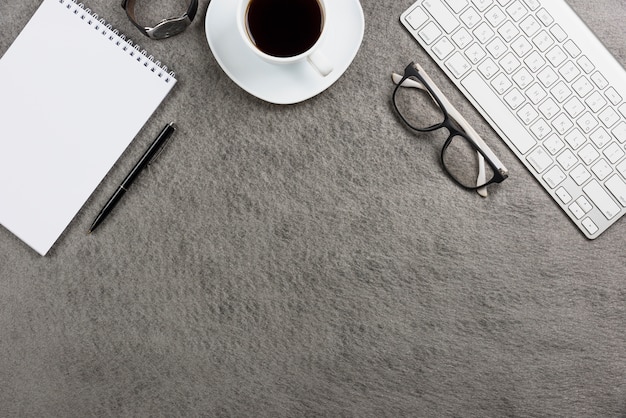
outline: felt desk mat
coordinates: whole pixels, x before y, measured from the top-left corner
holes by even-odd
[[[86,4],[176,71],[179,82],[45,258],[38,255],[8,231],[0,228],[0,416],[248,416],[279,417],[320,416],[382,417],[626,416],[626,222],[622,219],[595,241],[586,240],[402,27],[397,18],[413,2],[364,0],[365,36],[355,60],[343,76],[324,93],[297,105],[273,105],[255,98],[234,84],[219,67],[206,42],[204,23],[208,2],[201,0],[197,18],[183,34],[160,42],[141,37],[116,0]],[[510,170],[510,179],[491,189],[488,199],[459,189],[441,171],[437,158],[443,140],[436,135],[418,136],[402,126],[390,107],[391,71],[401,71],[412,60],[419,61]],[[162,154],[137,181],[105,223],[92,235],[85,234],[94,216],[164,124],[174,120],[180,128]],[[623,65],[626,59],[625,1],[568,1]],[[0,3],[0,53],[4,53],[39,5],[39,0]],[[156,18],[168,6],[161,0],[154,5]]]

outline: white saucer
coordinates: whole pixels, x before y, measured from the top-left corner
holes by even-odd
[[[331,0],[326,3],[327,11],[327,33],[320,50],[332,63],[335,69],[324,78],[305,61],[292,64],[280,65],[267,63],[247,48],[237,29],[236,17],[237,2],[233,0],[212,0],[209,5],[205,24],[208,43],[215,58],[225,73],[237,84],[249,93],[265,101],[278,104],[289,104],[301,102],[322,92],[334,83],[347,69],[358,52],[364,33],[364,16],[359,0]]]

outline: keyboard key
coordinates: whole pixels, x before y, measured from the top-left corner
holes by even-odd
[[[560,165],[563,169],[567,171],[573,167],[578,161],[577,157],[573,154],[571,150],[567,149],[565,149],[557,158],[557,160]]]
[[[555,192],[556,194],[563,203],[566,204],[570,202],[572,198],[565,188],[561,187],[559,187]]]
[[[579,55],[580,55],[581,51],[578,47],[572,40],[568,40],[563,45],[565,49],[569,54],[571,57],[575,58]]]
[[[430,21],[418,34],[428,46],[431,44],[438,38],[442,35],[441,31],[437,26],[437,25]]]
[[[595,149],[592,144],[588,143],[578,151],[578,154],[581,159],[585,164],[589,165],[595,161],[600,155]]]
[[[564,102],[571,94],[571,91],[563,81],[560,81],[550,90],[554,98],[560,103]]]
[[[549,125],[543,119],[539,119],[539,120],[532,124],[530,127],[531,132],[540,140],[546,137],[551,131],[551,129]]]
[[[528,11],[526,8],[520,1],[516,0],[509,6],[508,6],[506,10],[507,12],[515,22],[517,22],[523,18],[527,13]]]
[[[595,68],[595,67],[591,61],[585,56],[581,56],[578,60],[578,63],[580,67],[586,74],[590,74]]]
[[[470,47],[465,50],[465,54],[470,61],[474,64],[476,64],[482,60],[486,55],[486,53],[478,43],[473,43]]]
[[[507,47],[504,43],[500,38],[495,38],[487,45],[487,49],[495,59],[499,58],[507,51]]]
[[[577,94],[581,97],[584,97],[592,91],[594,87],[591,83],[585,76],[581,77],[572,84],[572,87]]]
[[[626,177],[626,160],[624,160],[616,166],[616,168],[625,179]]]
[[[572,149],[576,150],[584,144],[586,143],[586,138],[578,129],[574,129],[565,136],[565,138],[567,142],[572,148]]]
[[[588,217],[584,219],[583,219],[581,223],[586,230],[592,235],[596,233],[599,229],[595,223]]]
[[[591,140],[599,149],[603,148],[606,144],[613,140],[611,136],[604,128],[600,127],[589,136]]]
[[[477,25],[482,20],[480,15],[478,14],[474,8],[470,7],[462,13],[460,17],[462,22],[470,29]]]
[[[533,104],[537,105],[538,104],[547,96],[547,94],[544,88],[539,85],[539,83],[534,83],[531,87],[526,90],[526,94]]]
[[[548,119],[550,119],[558,113],[560,109],[560,106],[551,98],[549,98],[543,102],[539,107],[540,112]]]
[[[500,60],[500,64],[504,71],[510,74],[517,69],[520,65],[520,61],[511,53],[508,53]]]
[[[569,82],[573,81],[581,72],[579,68],[578,68],[573,62],[569,61],[563,65],[559,70],[559,72],[566,81]]]
[[[531,165],[538,173],[542,173],[546,169],[553,163],[553,160],[549,154],[540,146],[539,146],[532,151],[532,152],[528,154],[527,159]]]
[[[554,134],[552,134],[545,140],[543,144],[546,149],[553,155],[560,151],[565,145],[563,141],[560,139],[558,135]]]
[[[479,11],[481,11],[481,12],[485,10],[492,4],[492,0],[472,0],[472,1]]]
[[[580,164],[570,171],[570,177],[575,181],[577,185],[581,186],[583,184],[592,177],[591,176],[591,175],[587,169],[581,164]]]
[[[446,0],[446,2],[451,9],[456,13],[460,13],[468,4],[468,0]]]
[[[455,52],[445,64],[447,68],[451,71],[454,77],[459,78],[469,71],[471,67],[470,63],[458,52]]]
[[[471,71],[468,76],[461,80],[461,84],[474,99],[492,119],[493,123],[497,126],[502,125],[506,130],[511,129],[519,134],[512,136],[509,140],[521,154],[526,154],[536,143],[536,142],[517,119],[506,108],[502,106],[500,100],[480,76],[476,71]]]
[[[543,58],[537,51],[533,51],[532,53],[527,56],[524,60],[524,62],[528,67],[529,70],[534,73],[538,71],[545,64],[545,60]]]
[[[492,87],[493,86],[497,93],[502,94],[506,92],[512,85],[512,83],[508,77],[501,73],[493,79],[491,83]]]
[[[546,57],[551,64],[555,67],[558,67],[567,60],[568,56],[559,45],[555,45],[546,53]]]
[[[499,7],[495,6],[494,5],[485,15],[485,17],[490,24],[494,27],[497,27],[506,20],[506,16],[504,12]]]
[[[622,143],[626,142],[626,122],[622,121],[611,131],[615,138],[621,143]]]
[[[604,89],[608,86],[608,82],[604,76],[599,72],[596,71],[596,72],[592,74],[591,78],[592,80],[596,85],[599,89]]]
[[[454,14],[450,12],[446,6],[439,0],[425,0],[422,4],[426,11],[436,20],[446,33],[452,33],[459,25],[458,21]]]
[[[577,121],[578,126],[584,131],[582,132],[588,133],[592,131],[598,124],[598,122],[594,116],[589,112],[585,112]]]
[[[583,196],[580,196],[576,201],[576,202],[582,210],[586,213],[590,212],[593,208],[592,204]]]
[[[569,208],[571,212],[576,218],[577,219],[581,219],[585,214],[585,212],[580,207],[576,201],[569,206]]]
[[[486,58],[478,67],[478,69],[485,79],[490,79],[499,71],[499,67],[498,66],[491,58]]]
[[[439,59],[443,59],[447,57],[451,53],[455,50],[454,46],[447,38],[443,37],[433,45],[432,50]]]
[[[554,25],[550,28],[550,32],[558,42],[563,42],[566,38],[567,40],[567,35],[559,25],[557,24],[558,25]]]
[[[550,13],[543,8],[537,12],[537,16],[542,23],[546,26],[550,26],[554,21],[553,17],[549,14]]]
[[[491,28],[486,22],[483,22],[473,30],[473,34],[474,34],[479,43],[484,44],[490,40],[495,34],[495,33]]]
[[[567,176],[565,174],[558,166],[554,166],[546,172],[543,177],[544,180],[551,189],[553,189],[565,180]]]
[[[607,103],[607,102],[604,98],[599,92],[595,91],[587,98],[586,97],[585,102],[590,108],[593,112],[597,112],[604,107]]]
[[[562,134],[566,133],[573,125],[573,124],[570,118],[565,115],[566,114],[561,113],[560,115],[555,118],[552,122],[553,127],[557,130],[556,131]]]
[[[473,40],[473,38],[469,32],[464,28],[460,28],[453,36],[452,34],[452,39],[456,44],[459,48],[463,49],[469,45]]]
[[[524,96],[518,89],[514,88],[505,95],[504,98],[505,102],[514,110],[521,106],[524,102],[525,100]]]
[[[578,98],[574,97],[570,99],[565,103],[564,108],[569,115],[573,118],[577,117],[578,116],[585,110],[585,106],[584,105]]]
[[[538,73],[537,77],[544,86],[548,88],[552,86],[559,78],[555,71],[551,68],[550,67],[546,67]]]
[[[533,42],[539,50],[539,51],[544,52],[554,44],[554,41],[552,37],[545,31],[541,31],[538,35],[533,38]]]
[[[524,0],[524,2],[528,8],[532,10],[536,10],[540,5],[539,1],[537,0]]]
[[[617,105],[622,102],[622,98],[614,87],[609,87],[605,92],[606,96],[613,105]]]
[[[610,128],[614,125],[620,120],[620,116],[613,110],[613,108],[608,107],[600,113],[599,116],[600,121],[608,128]]]
[[[498,32],[502,37],[502,38],[506,43],[510,42],[519,34],[519,30],[517,28],[512,22],[508,21],[498,28]]]
[[[541,29],[541,26],[539,22],[531,15],[527,17],[520,23],[520,27],[527,36],[532,36],[536,33]]]
[[[524,56],[528,53],[533,50],[533,46],[532,45],[526,38],[522,37],[518,37],[511,45],[512,50],[520,57]]]
[[[619,207],[613,200],[609,194],[603,188],[598,181],[593,180],[583,187],[583,190],[605,217],[609,220],[616,216],[619,212]]]
[[[606,187],[622,206],[626,206],[626,184],[623,179],[621,179],[619,175],[615,174],[605,183]]]
[[[612,143],[602,152],[611,164],[615,164],[624,157],[625,151],[616,143]]]
[[[604,159],[601,159],[591,167],[593,172],[600,181],[604,180],[606,177],[613,173],[613,169],[612,168]]]
[[[418,30],[429,18],[427,14],[419,7],[417,7],[405,17],[406,22],[415,30]]]
[[[513,79],[518,86],[522,89],[526,89],[530,84],[533,80],[533,76],[526,68],[522,68],[513,75]]]
[[[526,103],[525,105],[521,107],[517,114],[520,119],[527,125],[530,125],[539,115],[535,109],[530,103]]]

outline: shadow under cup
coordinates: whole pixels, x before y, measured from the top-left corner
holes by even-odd
[[[270,57],[276,58],[278,62],[282,61],[291,62],[293,58],[301,56],[311,50],[317,43],[323,31],[325,20],[325,13],[323,4],[318,0],[249,0],[245,9],[244,23],[246,34],[253,45],[262,53]]]

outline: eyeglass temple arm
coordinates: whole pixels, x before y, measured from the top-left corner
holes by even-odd
[[[487,180],[486,178],[485,161],[483,155],[477,151],[478,161],[478,174],[477,178],[476,185],[485,184]],[[483,197],[487,197],[488,193],[485,185],[476,190],[479,195]]]

